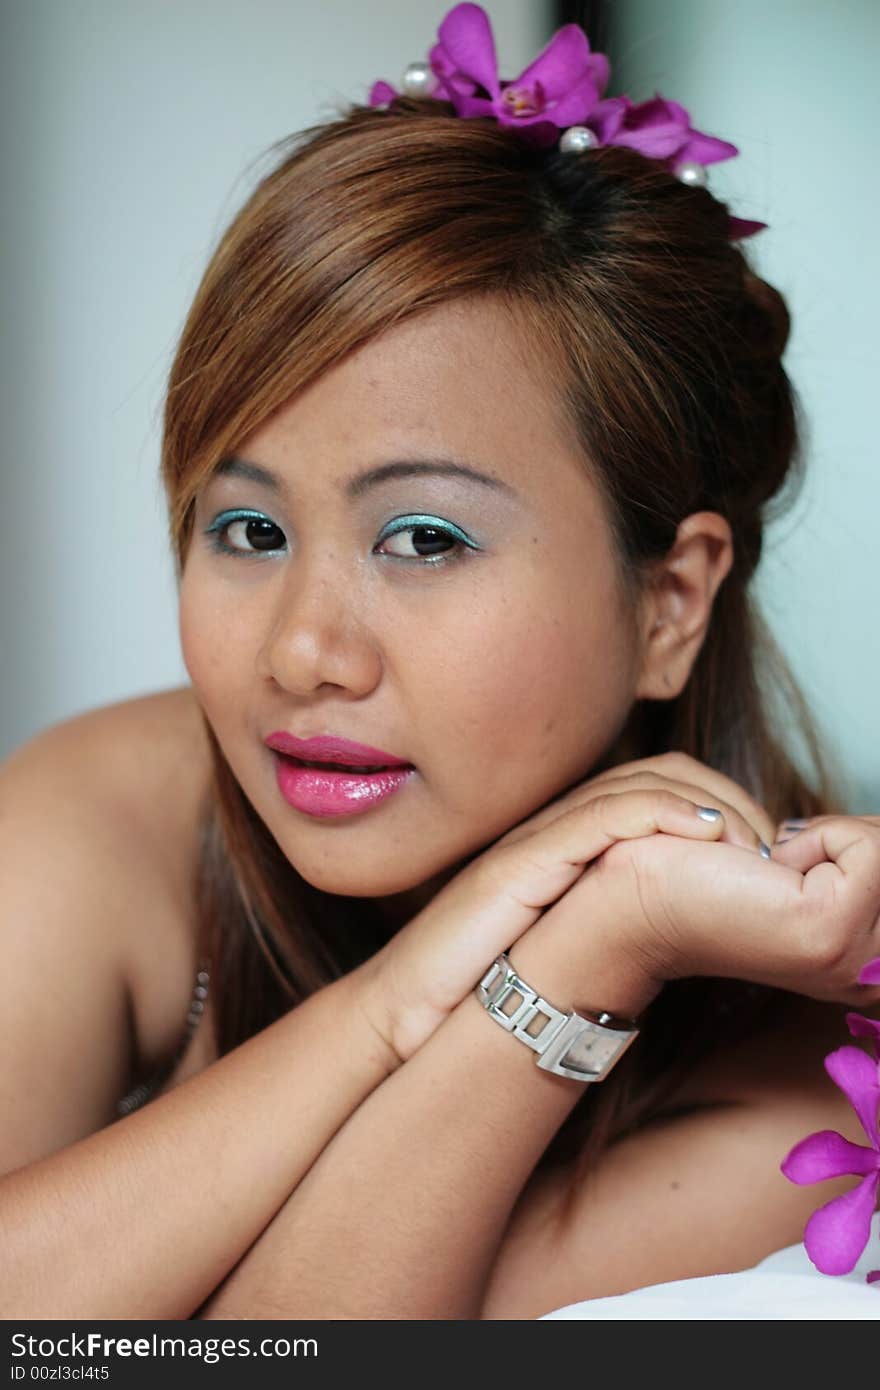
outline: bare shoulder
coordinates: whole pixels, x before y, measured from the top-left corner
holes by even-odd
[[[98,792],[107,808],[117,808],[130,835],[128,849],[139,861],[142,885],[151,895],[150,911],[131,915],[134,928],[128,941],[139,1074],[149,1074],[166,1060],[180,1040],[193,985],[197,953],[195,879],[200,824],[210,780],[209,746],[201,711],[191,686],[182,686],[106,705],[74,720],[69,728],[78,736],[81,753],[97,765]],[[205,1016],[175,1081],[207,1064],[206,1045],[210,1031],[209,1015]]]
[[[207,761],[193,741],[192,707],[180,693],[169,692],[98,709],[63,721],[32,736],[0,764],[0,960],[0,1055],[8,1064],[0,1069],[0,1174],[32,1161],[103,1127],[115,1117],[115,1102],[150,1055],[170,1056],[183,1028],[194,962],[193,911],[187,885],[194,847],[195,811]],[[180,766],[180,749],[186,746],[188,762]]]
[[[679,1097],[680,1110],[662,1116],[608,1148],[585,1180],[575,1181],[576,1164],[537,1170],[515,1207],[488,1285],[483,1318],[532,1318],[572,1302],[626,1292],[649,1284],[750,1268],[772,1252],[800,1242],[807,1219],[818,1206],[853,1187],[854,1178],[835,1179],[815,1186],[795,1186],[782,1175],[779,1165],[793,1146],[811,1132],[833,1128],[856,1144],[866,1139],[848,1102],[821,1065],[829,1050],[853,1041],[845,1025],[845,1006],[793,1000],[781,1020],[696,1072]],[[548,1271],[537,1282],[533,1271]]]
[[[113,948],[123,951],[123,969],[130,989],[136,1075],[148,1074],[173,1052],[183,1030],[196,962],[195,874],[200,819],[210,780],[209,747],[200,708],[191,686],[182,686],[104,705],[60,722],[36,736],[12,757],[50,764],[87,804],[92,821],[105,844],[99,864],[113,864],[129,890],[132,910],[116,924]]]

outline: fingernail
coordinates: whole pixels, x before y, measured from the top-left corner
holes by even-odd
[[[760,854],[766,859],[771,859],[771,852],[769,847],[765,842],[761,841],[759,847]]]
[[[794,830],[799,830],[805,828],[808,822],[806,818],[799,819],[795,819],[785,820],[782,824],[785,829]]]
[[[706,821],[713,823],[717,822],[721,817],[722,813],[720,809],[698,806],[698,816]]]

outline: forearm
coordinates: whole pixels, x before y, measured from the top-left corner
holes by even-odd
[[[492,1021],[473,994],[468,995],[412,1058],[394,1073],[347,1121],[253,1249],[202,1312],[208,1318],[479,1318],[489,1273],[512,1208],[546,1146],[583,1092],[583,1083],[537,1069],[535,1054]],[[553,1002],[567,1008],[565,953],[547,954],[553,937],[539,921],[509,952],[514,967]],[[596,985],[598,1005],[624,1015],[640,1012],[653,993],[635,973],[624,979],[613,958],[603,962],[596,958]]]
[[[46,1158],[0,1178],[1,1318],[186,1319],[204,1301],[268,1224],[340,1126],[392,1069],[393,1059],[359,1007],[357,971],[322,990],[209,1067],[135,1113]]]

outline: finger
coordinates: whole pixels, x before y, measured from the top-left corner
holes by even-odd
[[[718,796],[711,802],[724,813],[724,830],[721,839],[725,842],[753,850],[763,850],[765,857],[769,857],[769,847],[755,828],[737,807]],[[668,778],[650,770],[635,772],[624,778],[616,779],[621,787],[663,787],[687,799],[699,802],[706,796],[706,789],[701,786]],[[609,779],[608,788],[613,789],[614,781]]]
[[[670,752],[639,760],[635,770],[651,770],[663,777],[700,787],[702,797],[712,805],[718,805],[722,801],[735,808],[743,819],[751,826],[759,840],[769,843],[775,838],[775,823],[764,807],[730,776],[706,765],[684,753]],[[625,764],[599,775],[595,782],[600,782],[632,769],[633,764]]]
[[[813,820],[809,825],[790,838],[771,845],[771,856],[773,860],[806,874],[812,869],[824,863],[835,863],[845,874],[850,867],[862,863],[864,853],[873,843],[876,850],[880,850],[880,841],[863,827],[858,818],[845,816],[829,816]]]
[[[718,808],[701,805],[665,789],[635,789],[621,792],[607,791],[574,808],[524,841],[503,848],[495,862],[494,872],[506,877],[508,895],[529,909],[547,906],[569,888],[586,865],[617,841],[638,838],[662,832],[702,840],[718,840],[724,829],[724,813]]]
[[[795,834],[799,833],[810,824],[810,818],[794,818],[781,821],[777,826],[774,838],[774,842],[780,842],[793,837]]]
[[[807,818],[792,818],[779,822],[775,838],[776,842],[781,842],[801,832],[820,818],[815,816]],[[861,820],[864,824],[880,828],[880,816],[864,815],[850,818]]]

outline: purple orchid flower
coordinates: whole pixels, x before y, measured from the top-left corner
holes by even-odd
[[[688,111],[678,103],[658,95],[637,105],[625,96],[601,100],[610,73],[607,55],[591,52],[586,34],[576,23],[561,27],[533,62],[511,81],[500,79],[490,18],[480,5],[462,2],[449,11],[439,25],[438,38],[429,55],[433,99],[451,102],[459,118],[493,117],[500,125],[515,130],[524,143],[535,148],[554,146],[562,129],[583,124],[594,134],[597,145],[629,146],[647,157],[664,161],[673,174],[689,162],[705,166],[738,155],[737,146],[692,128]],[[766,227],[764,222],[729,217],[729,236],[740,240]],[[387,104],[399,93],[382,79],[372,86],[368,102],[373,106]]]
[[[560,28],[535,60],[510,82],[500,79],[491,22],[481,6],[464,2],[451,9],[438,28],[438,41],[430,51],[429,64],[437,82],[431,96],[452,102],[459,117],[493,116],[503,127],[516,127],[527,143],[540,147],[556,143],[560,129],[582,122],[608,84],[609,64],[606,55],[591,52],[585,32],[574,23]],[[371,106],[389,101],[397,93],[385,82],[375,83],[370,94]]]
[[[825,1274],[849,1274],[867,1244],[880,1185],[880,1066],[860,1048],[845,1045],[825,1057],[825,1069],[851,1102],[872,1147],[854,1144],[834,1130],[817,1131],[794,1146],[780,1167],[785,1177],[796,1184],[807,1184],[845,1175],[857,1175],[863,1180],[852,1190],[835,1198],[813,1213],[804,1230],[804,1245],[815,1267]],[[851,1030],[865,1024],[876,1043],[880,1026],[858,1015],[847,1015]],[[880,1281],[880,1269],[867,1274],[868,1283]]]
[[[699,131],[691,126],[689,112],[680,104],[655,93],[654,98],[635,104],[626,96],[605,99],[597,104],[583,121],[595,136],[599,145],[615,145],[633,148],[647,157],[662,160],[675,175],[683,165],[693,162],[704,166],[736,156],[740,152],[735,145]],[[728,228],[731,239],[745,239],[768,225],[761,221],[729,217]]]
[[[674,173],[685,163],[692,162],[706,165],[736,156],[739,152],[735,145],[691,128],[689,112],[678,103],[664,98],[657,93],[651,99],[635,104],[626,96],[608,99],[597,104],[584,122],[597,136],[599,143],[630,147],[649,157],[666,161]]]

